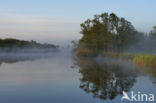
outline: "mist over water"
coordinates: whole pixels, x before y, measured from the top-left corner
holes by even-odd
[[[133,90],[136,92],[140,91],[143,93],[152,93],[156,96],[156,70],[146,67],[140,67],[134,64],[133,60],[128,60],[119,57],[123,53],[132,53],[130,54],[145,53],[151,54],[155,53],[156,47],[152,44],[156,43],[153,39],[143,33],[133,32],[138,36],[139,40],[135,40],[131,43],[123,44],[128,42],[125,40],[119,45],[118,45],[112,41],[109,43],[112,44],[111,50],[108,43],[98,42],[99,38],[96,38],[97,43],[106,44],[108,45],[108,48],[103,49],[97,48],[104,52],[99,52],[97,58],[94,54],[94,48],[96,52],[96,48],[97,45],[93,45],[93,49],[87,49],[84,42],[77,46],[75,42],[72,43],[79,48],[83,47],[84,51],[84,55],[82,49],[79,53],[85,56],[81,58],[75,55],[73,48],[75,49],[75,47],[70,47],[70,45],[61,47],[57,48],[59,47],[53,45],[52,48],[36,48],[31,45],[29,46],[33,48],[20,48],[21,45],[16,47],[17,43],[13,46],[9,46],[12,48],[0,48],[0,102],[5,103],[56,103],[101,103],[105,102],[116,103],[120,103],[122,96],[122,92],[124,91],[129,94]],[[116,53],[118,57],[111,58],[112,53],[110,56],[111,57],[104,55],[107,50],[115,54]],[[120,38],[121,41],[126,38]],[[95,38],[90,38],[94,41]],[[90,56],[87,56],[87,53],[90,54]],[[129,35],[135,35],[130,33]],[[118,34],[112,34],[115,36]],[[125,103],[129,103],[127,100]],[[90,42],[87,44],[91,44]],[[87,40],[90,41],[90,39]],[[30,42],[33,43],[33,41]]]
[[[33,103],[41,103],[45,102],[48,103],[52,102],[57,103],[87,103],[85,102],[93,103],[97,103],[109,102],[114,103],[119,102],[122,96],[122,90],[126,90],[128,94],[131,90],[140,91],[144,93],[150,92],[155,94],[156,88],[155,89],[156,74],[151,74],[144,69],[135,68],[131,63],[127,63],[124,61],[118,59],[102,58],[101,57],[84,59],[80,59],[73,57],[72,50],[73,49],[65,47],[61,48],[59,52],[41,53],[1,53],[0,58],[0,64],[1,62],[0,69],[0,102],[5,103],[28,103],[26,102]]]
[[[136,95],[136,99],[139,94],[152,94],[156,96],[156,5],[156,0],[77,0],[0,0],[0,103],[148,103],[148,101],[130,101],[125,99],[121,101],[126,93],[131,100],[132,90]],[[149,103],[156,103],[156,97],[155,98],[154,102]],[[144,96],[143,100],[146,100],[146,96]],[[140,95],[139,99],[143,99]]]
[[[1,64],[3,62],[7,62],[5,63],[10,62],[10,63],[13,62],[23,61],[34,60],[44,58],[48,58],[53,57],[59,53],[59,50],[48,48],[50,49],[43,49],[35,48],[37,49],[33,48],[35,49],[28,48],[18,49],[11,49],[11,51],[9,47],[8,50],[6,47],[4,51],[4,49],[1,50],[0,55],[0,60]]]

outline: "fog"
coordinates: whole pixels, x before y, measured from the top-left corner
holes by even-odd
[[[44,58],[50,58],[55,56],[59,54],[60,50],[59,49],[49,48],[44,49],[34,48],[0,48],[0,64],[3,63],[15,63],[21,61],[31,61]]]
[[[146,54],[144,53],[151,54],[156,54],[156,44],[155,46],[156,42],[156,39],[154,37],[150,37],[150,34],[140,33],[139,38],[138,36],[138,41],[135,43],[128,46],[124,51],[124,52],[129,53],[141,53]]]

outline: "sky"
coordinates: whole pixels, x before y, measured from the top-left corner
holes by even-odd
[[[53,43],[59,45],[68,45],[73,40],[77,40],[81,37],[80,30],[80,24],[84,21],[89,18],[91,18],[96,14],[100,14],[106,12],[110,13],[114,12],[117,16],[122,17],[131,22],[136,29],[142,32],[148,33],[156,23],[156,0],[0,0],[0,38],[14,38],[28,40],[34,40],[43,43]]]

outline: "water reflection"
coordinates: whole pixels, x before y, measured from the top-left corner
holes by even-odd
[[[142,71],[142,74],[150,76],[151,81],[152,79],[153,84],[156,84],[156,68],[154,67],[155,68],[150,67],[146,67],[138,65],[135,64],[136,68],[135,69],[140,71],[141,73]]]
[[[24,61],[31,61],[43,58],[54,57],[56,53],[1,53],[0,56],[0,65],[3,63],[14,63]]]
[[[120,64],[115,62],[109,61],[101,63],[94,61],[96,60],[77,59],[76,62],[77,62],[77,66],[81,69],[79,69],[80,74],[81,72],[82,78],[80,78],[80,88],[84,90],[87,93],[92,93],[94,97],[106,100],[112,100],[117,96],[123,93],[121,92],[123,91],[128,92],[133,86],[136,81],[136,78],[138,74],[132,68],[132,66],[128,66]]]
[[[103,103],[105,99],[106,102],[115,103],[120,103],[122,95],[120,95],[123,90],[128,93],[134,90],[135,92],[140,91],[143,93],[149,92],[155,94],[156,89],[155,84],[153,84],[151,80],[149,80],[148,76],[140,74],[140,69],[134,69],[133,64],[126,64],[125,62],[117,60],[105,60],[103,59],[98,61],[89,59],[76,59],[74,64],[77,65],[73,68],[79,68],[77,69],[71,69],[70,67],[73,63],[71,53],[67,52],[66,55],[63,50],[63,53],[58,53],[55,57],[55,54],[49,55],[48,54],[24,55],[20,54],[16,55],[8,55],[0,57],[0,62],[4,64],[0,66],[0,103],[45,103],[43,102],[50,103]],[[91,94],[92,95],[96,98],[92,98]],[[123,102],[127,103],[126,101]]]

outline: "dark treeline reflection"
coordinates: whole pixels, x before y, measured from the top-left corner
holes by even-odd
[[[136,80],[136,76],[138,75],[136,71],[130,67],[126,68],[126,65],[122,65],[118,63],[110,62],[99,63],[93,60],[89,60],[77,59],[76,62],[77,66],[80,68],[79,71],[82,75],[82,78],[80,78],[80,88],[84,90],[87,93],[92,93],[94,97],[106,100],[112,100],[117,96],[123,93],[121,92],[123,91],[128,92],[133,86]]]
[[[0,65],[3,63],[14,63],[24,61],[31,61],[39,59],[46,58],[54,57],[56,54],[57,53],[1,53],[0,56]]]

